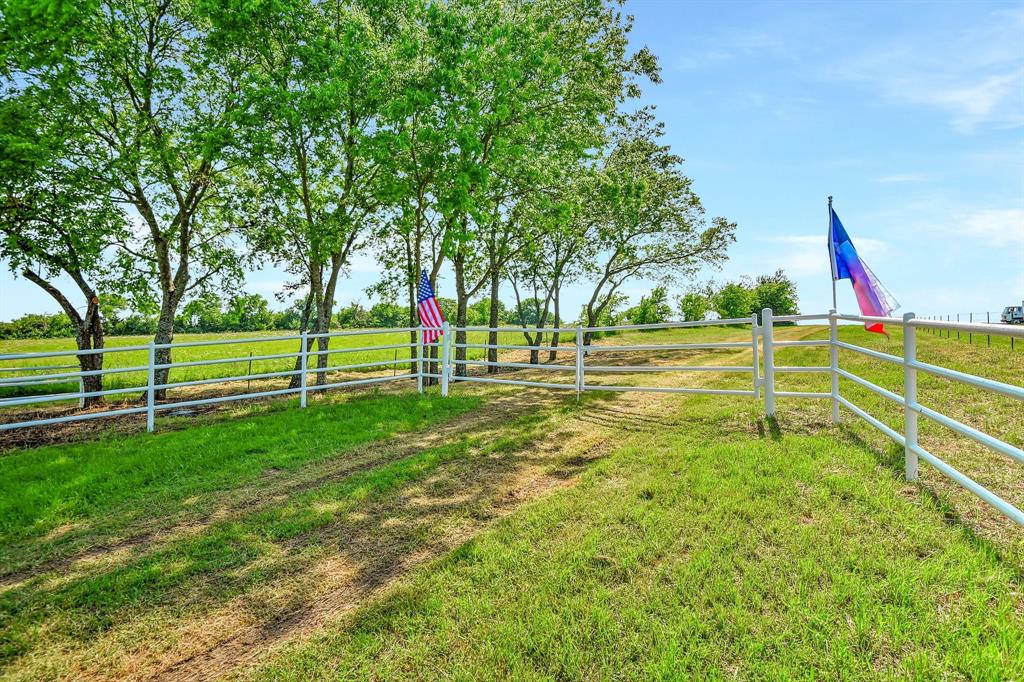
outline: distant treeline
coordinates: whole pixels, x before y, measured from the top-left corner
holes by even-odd
[[[184,333],[252,332],[271,330],[295,331],[300,329],[303,313],[301,301],[279,311],[270,310],[269,300],[259,294],[240,294],[223,301],[219,296],[207,294],[190,301],[175,319],[175,328]],[[332,328],[375,328],[406,327],[410,316],[407,307],[393,302],[379,302],[367,307],[357,301],[338,310],[331,322]],[[0,322],[0,340],[75,337],[75,328],[65,313],[37,314],[31,313],[8,322]],[[111,336],[153,335],[159,319],[155,313],[149,315],[125,310],[115,303],[103,305],[104,334]],[[469,306],[467,321],[471,325],[486,325],[489,317],[490,300],[483,299]],[[448,317],[455,314],[456,306],[454,299],[441,298],[439,302]],[[504,303],[499,303],[499,320],[501,324],[516,320],[516,315],[510,315]],[[536,323],[528,309],[524,310],[523,323]]]
[[[667,289],[662,286],[655,287],[634,306],[626,307],[629,298],[619,295],[610,303],[600,320],[601,325],[660,323],[674,319],[697,320],[715,317],[727,319],[748,316],[770,306],[778,315],[798,313],[795,286],[781,270],[774,274],[717,285],[710,283],[675,298],[676,308],[672,307]],[[271,330],[294,331],[300,329],[303,313],[301,301],[279,311],[270,310],[269,300],[259,294],[239,294],[225,300],[208,292],[188,302],[175,319],[175,328],[185,333],[253,332]],[[392,328],[408,326],[409,312],[407,306],[392,302],[379,302],[367,307],[357,301],[338,310],[331,320],[332,328]],[[75,337],[75,328],[65,313],[27,314],[9,322],[0,322],[0,340]],[[156,313],[148,315],[127,310],[124,300],[116,297],[101,304],[105,336],[154,335],[158,320]],[[517,306],[498,302],[498,323],[535,327],[544,302],[528,297]],[[467,306],[466,321],[467,326],[490,326],[490,299],[483,298]],[[457,312],[457,301],[442,296],[438,302],[448,318],[453,319]],[[585,315],[582,310],[578,320],[563,322],[568,325],[578,325]]]
[[[679,314],[683,320],[706,320],[712,312],[720,319],[746,318],[761,312],[765,308],[771,308],[775,315],[791,315],[799,313],[796,286],[781,269],[770,275],[762,275],[755,278],[744,277],[739,280],[721,285],[710,283],[695,288],[677,299]]]

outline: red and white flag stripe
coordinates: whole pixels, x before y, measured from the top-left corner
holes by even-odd
[[[444,320],[436,301],[433,297],[422,302],[418,306],[418,312],[421,324],[425,327],[441,327]],[[441,333],[439,329],[424,329],[424,339],[426,343],[431,343],[437,340]]]
[[[425,271],[421,275],[421,280],[418,293],[417,304],[418,315],[421,323],[424,327],[434,327],[423,330],[423,339],[424,343],[435,343],[442,333],[440,328],[444,321],[444,317],[438,305],[437,300]]]

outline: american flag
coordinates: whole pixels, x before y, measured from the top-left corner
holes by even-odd
[[[417,305],[418,314],[421,324],[425,327],[441,327],[444,321],[444,317],[439,307],[428,277],[424,269],[421,273],[421,279],[418,292]],[[440,329],[425,329],[423,333],[423,343],[434,343],[442,333]]]

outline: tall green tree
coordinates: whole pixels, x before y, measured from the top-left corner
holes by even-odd
[[[152,304],[158,311],[155,341],[162,344],[173,340],[175,314],[183,298],[216,280],[239,276],[239,258],[230,237],[235,225],[230,218],[231,193],[226,191],[234,115],[238,104],[237,75],[211,54],[208,21],[203,3],[186,0],[157,0],[150,2],[119,0],[61,3],[42,13],[34,0],[4,0],[5,50],[18,54],[12,69],[13,79],[36,90],[46,105],[46,115],[63,122],[87,138],[83,145],[108,169],[109,196],[135,213],[140,228],[118,239],[120,275],[111,278],[136,300],[136,309]],[[170,350],[159,349],[157,363],[170,362]],[[155,380],[166,383],[167,369],[159,369]],[[77,159],[64,158],[62,162],[75,166]]]
[[[519,202],[545,183],[545,165],[536,160],[578,158],[602,141],[603,124],[630,90],[638,73],[657,78],[656,65],[645,49],[634,55],[627,51],[629,23],[615,8],[596,0],[573,3],[555,1],[481,0],[447,5],[452,21],[461,28],[456,79],[450,90],[445,115],[452,123],[457,154],[451,185],[437,189],[446,235],[444,243],[454,269],[457,306],[456,325],[464,326],[469,299],[489,283],[498,281],[494,271],[502,269],[517,247],[503,248],[501,235],[518,235],[523,231],[507,220],[515,214],[510,202]],[[456,343],[465,343],[464,332],[456,333]],[[457,346],[457,357],[462,360],[466,350]]]
[[[381,263],[387,264],[375,292],[389,298],[404,291],[408,308],[408,327],[419,325],[416,303],[421,271],[426,273],[435,291],[440,291],[438,277],[445,260],[450,221],[444,219],[442,208],[445,191],[453,185],[457,169],[457,151],[452,113],[454,85],[459,78],[464,29],[455,12],[446,4],[411,0],[403,4],[395,37],[395,87],[384,108],[384,166],[382,170],[393,219],[381,225],[375,239]],[[437,359],[437,347],[430,347],[426,356]],[[436,363],[429,363],[428,373],[438,374]],[[414,330],[410,335],[410,343],[417,342]]]
[[[222,298],[217,292],[204,292],[189,301],[183,306],[175,325],[181,330],[187,332],[199,332],[222,331],[224,326]]]
[[[668,302],[667,288],[663,286],[655,286],[649,294],[641,297],[641,301],[635,306],[627,311],[626,315],[631,324],[653,324],[667,322],[671,316],[672,309]]]
[[[750,287],[741,282],[729,282],[716,291],[712,299],[715,311],[721,319],[735,319],[747,317],[756,309],[756,302]]]
[[[579,187],[570,181],[566,199],[541,210],[528,212],[526,219],[537,228],[535,235],[527,247],[519,253],[506,273],[513,290],[520,327],[534,326],[534,331],[523,331],[524,337],[529,345],[542,345],[545,339],[545,327],[559,328],[563,322],[561,312],[561,290],[565,284],[572,281],[583,272],[585,259],[590,251],[591,226],[581,223],[578,215],[572,213],[575,197],[571,193]],[[559,344],[559,332],[553,331],[549,340],[553,350]],[[531,362],[539,362],[539,352],[531,350]],[[551,362],[557,358],[557,351],[551,350],[548,357]]]
[[[270,311],[268,301],[258,293],[239,293],[229,299],[222,314],[222,324],[225,331],[260,331],[270,329],[273,323],[273,315]]]
[[[43,97],[32,86],[20,91],[11,84],[0,104],[0,257],[14,273],[34,283],[55,300],[69,321],[79,350],[98,350],[104,348],[104,327],[98,283],[109,265],[103,255],[106,245],[127,233],[125,216],[108,197],[103,163],[94,163],[86,136],[67,122],[49,118]],[[102,391],[103,353],[78,354],[77,358],[81,371],[90,373],[81,378],[85,392]],[[83,399],[86,406],[102,401],[102,397],[90,396]],[[61,284],[62,276],[74,283],[71,288]]]
[[[595,174],[584,158],[575,162],[563,164],[551,192],[542,194],[539,201],[532,202],[524,220],[534,226],[535,234],[529,246],[516,256],[514,267],[509,268],[508,276],[517,297],[524,288],[532,294],[535,311],[533,324],[540,323],[536,332],[526,334],[528,342],[540,344],[545,336],[542,330],[549,320],[554,328],[562,327],[561,292],[565,285],[577,281],[586,271],[588,265],[596,255],[596,211],[591,210]],[[550,339],[549,361],[556,360],[560,336],[559,331],[552,331]]]
[[[775,315],[792,315],[799,314],[798,297],[795,284],[785,273],[781,268],[771,275],[759,275],[752,283],[754,309],[750,312],[759,314],[762,309],[770,307]]]
[[[585,324],[592,328],[622,285],[632,279],[649,279],[668,283],[691,275],[703,267],[716,266],[726,259],[728,246],[734,241],[735,224],[719,216],[707,221],[700,199],[693,190],[692,181],[681,172],[682,159],[661,143],[662,127],[647,110],[642,110],[627,119],[617,131],[615,143],[601,162],[600,179],[595,192],[594,208],[599,256],[589,267],[595,284],[585,308]]]
[[[269,218],[253,241],[307,285],[312,314],[308,330],[319,335],[329,331],[340,279],[379,221],[386,186],[380,180],[381,111],[391,94],[393,36],[398,3],[358,2],[311,3],[305,0],[284,0],[266,4],[244,2],[220,3],[215,18],[215,42],[240,72],[241,90],[244,102],[242,144],[245,149],[254,202]],[[330,339],[322,335],[316,339],[319,351],[327,351]],[[327,354],[317,355],[317,367],[327,367]],[[317,372],[317,384],[326,383],[326,374]]]
[[[712,302],[709,294],[703,291],[696,290],[692,290],[678,297],[677,302],[677,307],[680,315],[684,321],[698,321],[706,319],[707,315],[712,310]]]

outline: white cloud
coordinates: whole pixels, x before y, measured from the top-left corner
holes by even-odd
[[[875,179],[876,183],[889,184],[918,183],[927,181],[928,177],[921,174],[894,174],[892,175],[883,176]]]
[[[823,233],[816,235],[785,235],[763,238],[760,241],[770,244],[762,253],[764,262],[775,263],[793,277],[806,277],[827,274],[830,270],[827,240],[827,235]],[[880,257],[888,251],[888,245],[885,241],[869,238],[858,237],[854,241],[859,254],[869,261],[873,257]]]
[[[1024,125],[1024,54],[1020,48],[1024,25],[1024,12],[999,12],[991,14],[987,23],[977,28],[947,35],[942,49],[936,49],[931,35],[905,33],[895,37],[889,46],[876,46],[826,70],[831,78],[864,84],[873,88],[889,99],[936,108],[949,113],[951,126],[957,131],[969,133],[981,126],[1012,128]]]
[[[953,115],[953,127],[962,132],[972,132],[979,124],[989,122],[1002,127],[1017,127],[1024,124],[1017,97],[1024,87],[1024,70],[1016,69],[1011,71],[987,76],[979,81],[950,86],[934,85],[913,90],[908,94],[924,103],[949,110]]]
[[[959,222],[959,228],[962,232],[982,240],[995,247],[1018,246],[1024,246],[1024,209],[985,209],[963,216]]]

